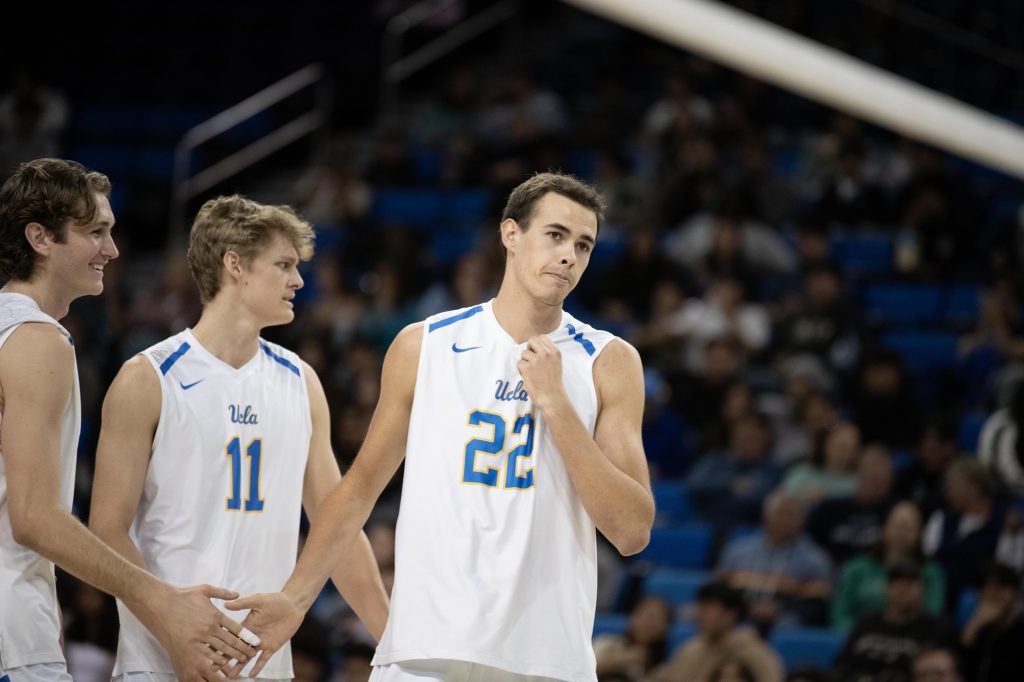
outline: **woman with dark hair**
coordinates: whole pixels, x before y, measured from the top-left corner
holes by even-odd
[[[885,608],[887,574],[888,568],[901,561],[909,559],[921,563],[924,586],[924,609],[926,613],[941,614],[945,605],[945,578],[941,566],[933,561],[924,561],[920,546],[922,520],[920,511],[912,502],[904,501],[894,506],[886,519],[879,542],[869,551],[852,558],[843,565],[836,593],[831,609],[831,626],[848,632],[865,615]]]
[[[597,675],[603,680],[606,676],[618,675],[629,680],[638,681],[644,678],[649,671],[667,658],[667,638],[672,619],[672,611],[668,603],[660,597],[649,596],[640,600],[631,611],[627,628],[623,633],[598,636],[594,642]]]

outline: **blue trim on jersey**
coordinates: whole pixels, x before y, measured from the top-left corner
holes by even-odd
[[[431,323],[428,328],[428,333],[462,320],[473,316],[478,313],[483,311],[483,305],[477,305],[477,306],[450,317]]]
[[[166,358],[159,368],[162,375],[166,375],[173,365],[181,357],[190,349],[190,344],[187,342],[183,342],[181,346],[176,351]]]
[[[5,674],[1,677],[0,678],[0,682],[11,682],[9,676]]]
[[[582,332],[577,333],[572,323],[567,325],[567,330],[570,336],[584,348],[588,355],[594,355],[596,349],[592,342],[585,338]]]
[[[69,334],[67,338],[71,347],[75,348],[75,343],[73,339]],[[4,682],[3,678],[0,678],[0,682]]]
[[[301,376],[299,368],[285,358],[276,354],[264,343],[260,341],[260,346],[265,353],[275,361],[288,369],[297,376]]]

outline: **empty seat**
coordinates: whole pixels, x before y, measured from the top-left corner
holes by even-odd
[[[597,636],[605,634],[621,634],[626,631],[628,624],[628,616],[616,613],[600,613],[595,616],[593,632],[592,636],[596,638]]]
[[[892,331],[883,335],[883,345],[899,352],[909,370],[920,373],[952,365],[956,362],[957,336],[953,332],[930,331]]]
[[[656,523],[660,526],[672,526],[677,525],[690,519],[692,514],[692,508],[683,481],[679,479],[663,479],[652,483],[652,490],[656,507]]]
[[[703,569],[708,567],[713,539],[713,530],[711,526],[703,523],[691,523],[673,528],[656,528],[652,530],[649,545],[637,555],[639,559],[648,561],[659,566],[692,569]]]
[[[689,570],[658,568],[645,578],[644,585],[644,594],[651,596],[657,596],[663,598],[676,609],[690,604],[695,601],[697,591],[703,586],[713,580],[712,572],[704,570]]]
[[[887,273],[893,271],[893,239],[890,235],[860,234],[849,234],[837,237],[832,240],[832,248],[833,256],[845,273],[851,275]]]
[[[865,297],[864,306],[868,321],[877,324],[910,324],[933,323],[940,320],[942,313],[943,292],[940,287],[930,285],[890,284],[873,284],[868,287]]]
[[[787,670],[791,671],[799,667],[814,666],[827,671],[845,641],[846,636],[840,632],[829,629],[820,628],[778,628],[771,633],[770,642],[779,654]]]

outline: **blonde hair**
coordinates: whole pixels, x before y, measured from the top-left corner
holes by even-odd
[[[191,229],[187,256],[190,272],[198,287],[202,302],[206,304],[214,298],[220,289],[224,254],[229,251],[237,253],[244,263],[250,262],[271,240],[274,233],[280,233],[292,243],[302,261],[311,260],[314,250],[314,231],[310,224],[296,215],[290,206],[263,205],[239,195],[230,195],[207,200],[199,210]]]

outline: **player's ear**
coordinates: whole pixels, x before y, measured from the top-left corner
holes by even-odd
[[[46,227],[37,222],[29,222],[25,227],[25,237],[31,247],[37,254],[44,255],[48,255],[50,244],[53,240],[54,236]]]
[[[229,249],[224,254],[222,258],[222,262],[227,273],[232,277],[237,279],[241,277],[243,273],[243,264],[241,256],[234,250]]]
[[[508,218],[500,224],[501,240],[503,245],[509,253],[513,253],[515,245],[521,233],[518,224],[514,219]]]

